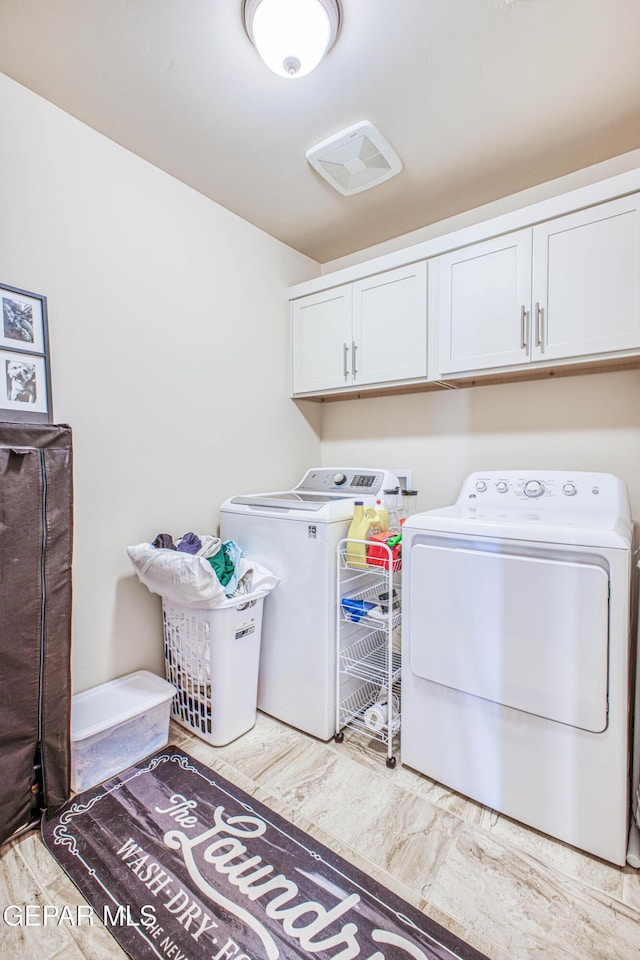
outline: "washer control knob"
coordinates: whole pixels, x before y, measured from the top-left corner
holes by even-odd
[[[500,493],[506,493],[508,490],[508,483],[505,481],[499,481],[496,485],[496,490]]]
[[[341,473],[336,473],[333,477],[333,481],[336,486],[342,485],[346,482],[346,478],[345,474]]]
[[[478,480],[477,482],[476,480],[475,487],[476,491],[481,492],[485,492],[487,489],[487,485],[486,481],[482,480]]]
[[[526,482],[523,489],[526,497],[533,498],[537,498],[543,495],[544,491],[544,485],[539,481],[535,480],[531,480]]]
[[[574,496],[577,492],[577,488],[573,482],[568,482],[563,485],[562,490],[565,495],[570,496]]]

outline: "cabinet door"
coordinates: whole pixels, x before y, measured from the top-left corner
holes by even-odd
[[[640,208],[637,194],[556,219],[535,227],[533,233],[534,294],[533,357],[536,361],[640,348]]]
[[[293,301],[291,305],[292,347],[292,386],[294,395],[302,393],[332,389],[351,384],[351,324],[352,292],[349,284]]]
[[[353,283],[353,362],[354,384],[367,384],[427,377],[427,286],[426,263],[425,261],[381,274]]]
[[[430,303],[430,321],[437,324],[439,375],[526,363],[529,359],[529,332],[531,289],[531,229],[526,229],[456,250],[436,258],[430,264],[430,284],[433,294]]]

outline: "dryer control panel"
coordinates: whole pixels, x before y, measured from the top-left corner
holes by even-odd
[[[465,481],[457,503],[469,505],[474,503],[489,507],[514,507],[518,504],[535,504],[537,509],[560,510],[564,512],[582,511],[610,513],[627,503],[626,488],[619,478],[609,474],[578,471],[573,473],[556,471],[530,471],[478,472],[470,475]]]

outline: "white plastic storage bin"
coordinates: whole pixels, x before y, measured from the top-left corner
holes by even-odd
[[[164,647],[167,679],[179,690],[172,704],[172,715],[175,720],[215,747],[225,745],[251,729],[255,725],[264,592],[256,592],[225,600],[219,607],[211,609],[196,609],[178,606],[163,598]]]
[[[165,680],[150,672],[141,670],[72,696],[71,731],[72,761],[71,766],[71,787],[74,792],[81,792],[121,772],[167,744],[169,735],[170,704],[176,689]]]

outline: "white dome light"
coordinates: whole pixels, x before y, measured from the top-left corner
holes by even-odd
[[[340,19],[340,14],[337,0],[244,0],[243,12],[245,29],[264,62],[278,75],[289,78],[302,77],[314,69],[336,40]]]

